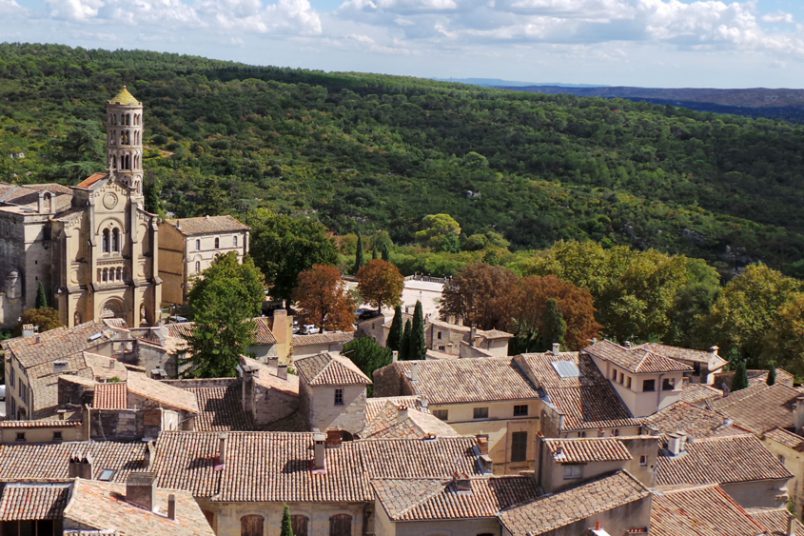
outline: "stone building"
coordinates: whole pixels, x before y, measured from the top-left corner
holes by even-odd
[[[102,318],[123,318],[129,326],[154,325],[158,320],[161,297],[161,282],[158,275],[158,237],[157,216],[144,210],[142,155],[143,107],[124,87],[107,105],[107,171],[95,173],[71,188],[53,184],[25,186],[0,185],[0,280],[4,286],[0,295],[0,326],[7,327],[16,324],[23,309],[34,306],[39,285],[43,285],[50,300],[59,310],[61,324],[68,326]]]
[[[229,215],[164,220],[159,225],[160,244],[159,275],[163,282],[163,291],[162,298],[164,303],[179,305],[184,304],[192,287],[193,279],[209,267],[218,255],[234,251],[241,262],[248,253],[250,228]]]

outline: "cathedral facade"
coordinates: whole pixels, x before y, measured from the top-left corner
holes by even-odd
[[[158,272],[159,261],[158,224],[157,216],[144,210],[142,157],[143,106],[125,87],[106,104],[107,171],[96,173],[70,188],[55,184],[17,186],[0,183],[0,327],[15,326],[23,310],[34,306],[39,288],[43,287],[51,305],[58,309],[62,324],[66,326],[107,318],[121,318],[131,327],[158,323],[161,299],[161,282]]]

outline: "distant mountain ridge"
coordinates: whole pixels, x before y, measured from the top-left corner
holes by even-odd
[[[804,122],[804,89],[770,88],[721,89],[711,88],[646,88],[622,86],[568,86],[555,84],[545,85],[498,85],[494,87],[512,90],[555,95],[561,94],[585,97],[620,98],[656,104],[678,106],[706,112],[737,114],[752,117],[763,117],[800,122]]]

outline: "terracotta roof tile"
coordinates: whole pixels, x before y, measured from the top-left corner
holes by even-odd
[[[8,483],[2,488],[0,500],[0,521],[53,520],[61,518],[69,496],[70,486],[66,483]]]
[[[379,397],[366,398],[366,419],[370,421],[376,418],[380,413],[385,411],[388,403],[394,404],[397,408],[418,408],[421,402],[421,397],[413,395],[413,396]]]
[[[196,398],[196,402],[200,412],[194,422],[194,431],[246,431],[256,429],[253,420],[249,414],[243,410],[242,401],[242,386],[240,379],[233,378],[231,379],[223,379],[179,380],[164,382],[170,385],[191,392]]]
[[[126,384],[129,393],[158,403],[160,407],[165,407],[190,413],[199,413],[199,408],[194,394],[173,386],[168,383],[162,382],[148,378],[145,374],[132,372],[128,376]]]
[[[804,451],[804,437],[787,430],[779,428],[776,428],[764,433],[763,436],[768,439],[775,441],[789,448],[799,451]]]
[[[710,371],[718,370],[729,363],[716,354],[717,347],[710,350],[699,350],[668,345],[656,343],[645,343],[635,348],[644,348],[656,354],[664,356],[671,359],[699,363],[708,365],[712,364]]]
[[[602,375],[590,357],[577,352],[566,352],[555,355],[548,352],[517,355],[514,360],[539,389],[537,396],[564,416],[563,430],[593,429],[603,427],[621,427],[640,426],[642,419],[634,418],[608,381]],[[552,364],[555,361],[569,361],[576,365],[580,373],[579,377],[561,377]]]
[[[764,534],[765,526],[751,518],[741,506],[716,484],[699,487],[671,490],[653,496],[651,514],[651,536],[756,536]]]
[[[723,398],[712,402],[713,408],[733,419],[737,424],[750,430],[755,433],[760,433],[775,428],[790,428],[794,426],[793,409],[796,399],[801,393],[794,388],[779,384],[769,386],[760,383],[751,385],[744,389],[735,391]]]
[[[721,398],[724,393],[720,390],[705,384],[695,383],[690,383],[683,386],[681,393],[680,400],[693,404],[699,404]]]
[[[114,470],[113,481],[124,481],[130,471],[145,470],[145,459],[146,445],[140,442],[134,443],[108,442],[64,442],[62,443],[25,444],[14,444],[0,445],[0,480],[17,480],[24,479],[51,480],[68,478],[69,460],[71,456],[91,456],[93,463],[93,478],[98,478],[104,469]]]
[[[544,438],[544,444],[556,463],[580,463],[614,461],[627,461],[632,459],[631,453],[622,441],[616,438]]]
[[[265,345],[272,345],[277,343],[277,341],[269,326],[270,319],[266,317],[257,317],[253,319],[256,325],[256,328],[254,340],[254,344]]]
[[[473,449],[475,437],[442,438],[434,441],[373,439],[345,442],[339,447],[326,449],[326,472],[320,473],[311,471],[313,455],[313,433],[233,432],[226,434],[224,462],[220,467],[219,450],[219,434],[198,432],[163,432],[157,441],[154,468],[160,486],[186,489],[196,496],[224,502],[262,501],[277,502],[369,502],[373,497],[369,484],[369,478],[447,478],[455,471],[473,474],[477,459]]]
[[[392,520],[397,521],[410,521],[491,518],[496,516],[502,510],[511,506],[532,500],[541,495],[538,485],[531,476],[501,476],[496,477],[468,479],[469,489],[458,489],[452,479],[379,479],[372,482],[377,497]]]
[[[687,443],[686,451],[676,456],[664,455],[658,457],[656,469],[656,483],[660,486],[691,485],[743,482],[759,480],[787,479],[793,476],[781,463],[773,453],[766,449],[758,438],[749,434],[704,438]]]
[[[105,409],[109,410],[124,409],[128,408],[126,383],[122,382],[114,383],[101,383],[96,385],[94,391],[93,403],[92,407],[95,409]]]
[[[294,361],[294,365],[298,371],[300,377],[309,385],[367,385],[373,382],[348,358],[332,352],[324,352],[319,354]]]
[[[734,435],[735,429],[723,415],[712,410],[695,406],[686,402],[679,401],[646,418],[645,424],[655,429],[662,435],[682,431],[692,438],[700,439],[716,435]]]
[[[431,404],[449,404],[454,403],[530,399],[538,396],[535,389],[512,362],[511,358],[478,358],[472,359],[410,361],[399,361],[388,366],[410,386],[414,393],[427,400]],[[410,380],[413,374],[415,381]]]
[[[547,533],[586,519],[592,516],[647,499],[651,494],[642,484],[626,472],[619,472],[612,475],[585,483],[565,491],[536,500],[527,504],[509,509],[499,516],[504,527],[514,536],[527,536]]]
[[[93,187],[97,183],[109,177],[109,174],[105,172],[96,172],[91,175],[76,185],[77,188],[88,189]]]
[[[173,225],[181,233],[186,236],[246,231],[250,230],[249,226],[242,223],[232,216],[228,215],[219,215],[217,216],[207,216],[166,220],[167,223]]]
[[[359,435],[362,439],[371,438],[400,438],[419,439],[427,437],[453,437],[461,435],[454,430],[450,425],[428,412],[412,407],[398,406],[392,402],[387,402],[383,411],[376,413],[372,419],[367,419],[366,425]]]
[[[295,334],[292,338],[292,345],[295,347],[300,347],[325,344],[340,343],[345,343],[354,339],[354,332],[348,332],[338,331],[336,332],[327,332],[315,334],[303,335]]]
[[[779,508],[777,509],[747,509],[749,515],[757,522],[764,526],[770,531],[769,534],[773,536],[787,536],[787,525],[789,518],[793,518],[793,527],[794,534],[799,535],[804,534],[804,525],[798,520],[785,508]]]
[[[655,353],[643,347],[626,348],[610,341],[603,340],[585,348],[583,351],[599,359],[610,362],[633,373],[644,373],[678,371],[691,371],[692,367],[663,355]]]
[[[156,536],[214,536],[214,533],[196,502],[190,494],[179,490],[157,489],[154,498],[154,512],[131,504],[125,500],[125,486],[116,484],[89,480],[77,479],[74,481],[72,496],[64,510],[64,517],[70,524],[101,531],[112,531],[121,535]],[[168,495],[173,495],[175,499],[175,520],[167,517],[167,507]]]
[[[75,354],[106,342],[115,336],[112,330],[105,324],[101,322],[87,322],[71,328],[61,327],[46,331],[36,336],[30,337],[19,337],[5,341],[2,345],[17,358],[23,368],[29,367],[51,362],[67,356]]]

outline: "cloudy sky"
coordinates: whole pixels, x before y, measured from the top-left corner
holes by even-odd
[[[135,48],[186,53],[253,63],[335,70],[367,71],[441,78],[486,77],[520,81],[675,87],[804,87],[804,0],[281,0],[0,0],[0,41],[55,42],[93,48]]]

